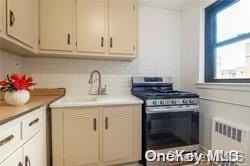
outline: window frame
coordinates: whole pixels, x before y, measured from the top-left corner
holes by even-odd
[[[217,33],[216,28],[216,14],[225,9],[238,2],[240,0],[219,0],[214,3],[206,8],[205,9],[205,82],[211,82],[232,83],[250,83],[250,78],[236,78],[234,79],[214,78],[216,71],[216,48],[218,47],[227,45],[235,43],[246,39],[250,39],[250,33],[241,34],[241,35],[228,39],[225,40],[218,43],[216,41],[216,37]]]

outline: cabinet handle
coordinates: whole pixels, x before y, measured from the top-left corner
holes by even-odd
[[[93,130],[96,131],[97,127],[97,122],[95,117],[93,120]]]
[[[104,45],[104,37],[101,37],[101,47],[105,46]]]
[[[70,34],[67,34],[67,44],[70,45],[71,41],[71,39],[69,38],[71,38]]]
[[[0,141],[0,147],[6,144],[12,140],[13,138],[14,140],[14,135],[11,135],[7,137]]]
[[[25,156],[25,166],[31,166],[31,162],[28,156]]]
[[[23,164],[24,163],[20,162],[19,161],[18,166],[23,166]]]
[[[108,117],[106,117],[105,120],[105,129],[108,130]]]
[[[29,123],[29,126],[35,125],[34,124],[39,122],[39,118],[36,118],[36,119]]]
[[[9,10],[9,22],[10,26],[13,26],[15,21],[15,16],[13,11],[11,10]]]
[[[114,38],[110,37],[110,48],[114,47],[113,46],[113,39]]]

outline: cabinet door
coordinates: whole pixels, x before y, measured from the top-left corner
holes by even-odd
[[[136,33],[137,35],[136,28],[136,4],[135,0],[125,0],[121,1],[111,0],[109,2],[109,53],[120,54],[135,54],[136,40]]]
[[[2,16],[3,12],[2,14],[3,10],[3,4],[2,0],[0,0],[0,35],[1,37],[2,30],[3,26],[2,28],[3,22],[2,24],[3,20],[3,14]]]
[[[42,132],[39,132],[31,138],[28,142],[23,145],[23,160],[25,164],[23,165],[28,166],[44,166],[45,164],[43,153],[43,148],[42,150],[43,142],[43,137],[41,133]]]
[[[103,108],[103,128],[104,126],[103,133],[103,161],[105,162],[130,158],[133,156],[133,107],[131,106],[115,106],[111,107],[107,107]]]
[[[12,37],[25,44],[31,47],[34,47],[35,35],[35,10],[36,12],[35,5],[35,0],[7,0],[7,11],[6,9],[7,15],[7,34]]]
[[[72,42],[73,10],[73,1],[71,0],[41,0],[40,3],[40,49],[48,50],[63,51],[71,51],[72,49]]]
[[[99,159],[99,112],[98,108],[82,108],[84,109],[79,109],[65,110],[64,113],[64,160],[65,166],[82,165],[90,165],[98,163]]]
[[[105,21],[106,23],[106,7],[107,3],[105,0],[99,1],[81,0],[77,0],[77,51],[87,52],[100,53],[104,53],[105,51],[106,38],[105,31],[106,27]]]
[[[19,149],[11,155],[4,161],[0,164],[0,166],[22,166],[22,150],[21,148]]]

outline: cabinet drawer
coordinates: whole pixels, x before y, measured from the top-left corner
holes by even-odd
[[[0,162],[11,153],[13,152],[20,143],[21,141],[21,128],[20,123],[17,123],[10,126],[8,125],[8,128],[5,128],[7,125],[5,126],[0,126]]]
[[[26,118],[22,121],[22,128],[23,126],[22,132],[23,130],[22,135],[22,139],[25,140],[29,139],[30,138],[41,129],[42,125],[42,111],[38,111],[38,112]]]

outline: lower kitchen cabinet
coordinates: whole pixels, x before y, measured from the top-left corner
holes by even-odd
[[[0,166],[23,166],[22,157],[22,148],[19,148],[18,150],[8,157],[5,161],[0,164]]]
[[[134,139],[133,130],[133,107],[127,106],[120,107],[122,106],[118,107],[107,107],[103,108],[103,121],[104,129],[102,133],[103,135],[103,161],[106,162],[124,159],[128,159],[132,157],[133,153],[133,137]]]
[[[104,165],[121,164],[131,162],[138,162],[141,158],[141,105],[121,105],[119,106],[84,107],[74,108],[58,108],[52,109],[52,138],[53,160],[53,166],[92,165]]]
[[[99,126],[99,108],[84,108],[82,109],[75,109],[68,111],[66,110],[64,113],[64,153],[65,159],[64,163],[68,166],[79,165],[85,165],[98,164],[99,158],[99,133],[100,135]]]
[[[45,137],[46,133],[43,130],[45,126],[45,106],[34,111],[2,125],[0,125],[0,131],[5,131],[0,133],[0,166],[46,166],[46,159],[45,155],[46,149]]]
[[[36,135],[31,138],[28,142],[23,145],[23,160],[25,164],[23,165],[28,166],[44,166],[43,153],[43,139],[41,131],[40,133],[39,131]]]

